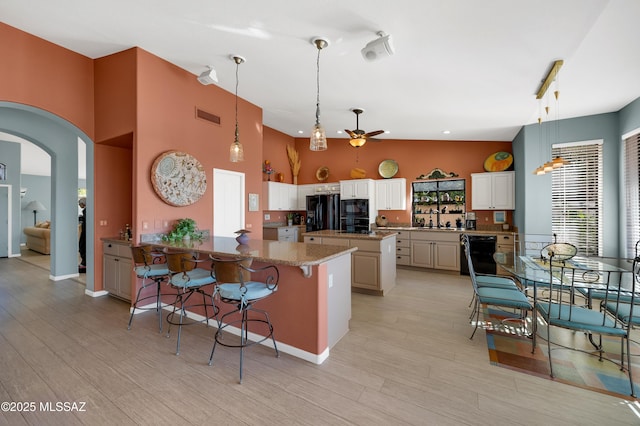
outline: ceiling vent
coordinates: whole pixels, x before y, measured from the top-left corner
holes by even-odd
[[[196,118],[204,120],[214,124],[220,125],[221,123],[221,118],[218,116],[198,108],[196,108]]]

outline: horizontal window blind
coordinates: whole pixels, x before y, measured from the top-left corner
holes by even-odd
[[[636,134],[626,139],[624,144],[625,156],[624,174],[625,184],[625,200],[626,222],[626,257],[630,258],[635,256],[635,246],[637,241],[640,240],[640,172],[639,168],[640,160],[639,156],[640,154],[640,134]]]
[[[576,246],[579,254],[586,256],[601,256],[603,251],[602,236],[602,143],[591,143],[579,144],[575,143],[570,145],[552,147],[552,157],[561,157],[570,163],[552,172],[552,232],[557,235],[559,241],[568,242]]]

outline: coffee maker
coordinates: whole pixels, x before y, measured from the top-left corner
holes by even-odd
[[[476,216],[475,212],[468,212],[467,214],[466,212],[465,225],[465,229],[470,230],[475,230],[476,228]]]

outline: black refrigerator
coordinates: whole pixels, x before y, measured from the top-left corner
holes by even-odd
[[[340,194],[321,194],[319,195],[311,195],[306,197],[307,216],[306,221],[306,231],[308,232],[328,229],[331,230],[340,230]]]

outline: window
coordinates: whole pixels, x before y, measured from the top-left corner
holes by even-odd
[[[624,191],[626,219],[626,257],[635,257],[635,244],[640,238],[640,158],[640,132],[625,139],[624,146],[625,155],[624,174]]]
[[[601,256],[603,252],[602,229],[602,188],[603,182],[602,140],[553,145],[552,150],[552,158],[560,156],[570,163],[552,172],[552,232],[557,235],[558,241],[570,242],[576,246],[579,254],[586,256]]]

